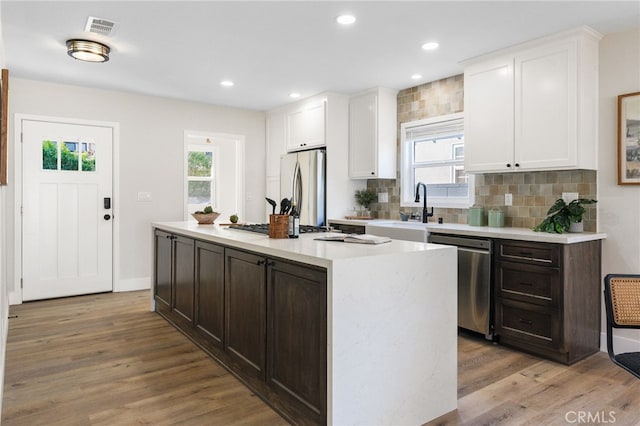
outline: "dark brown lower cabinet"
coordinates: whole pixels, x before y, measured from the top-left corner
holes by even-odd
[[[197,329],[211,344],[222,348],[224,339],[224,247],[217,245],[196,240],[195,247],[195,313],[194,324]]]
[[[268,323],[267,334],[267,381],[276,390],[291,396],[302,402],[319,415],[326,413],[326,367],[327,363],[326,320],[326,272],[278,260],[268,263],[267,296],[268,304],[267,311]]]
[[[173,260],[174,282],[173,309],[187,321],[193,324],[194,302],[194,293],[195,289],[194,282],[194,252],[195,242],[193,239],[177,235],[173,235]]]
[[[566,364],[571,364],[599,351],[601,304],[600,266],[601,244],[600,240],[569,244],[559,244],[506,240],[495,240],[495,329],[502,343]]]
[[[226,249],[225,260],[225,337],[224,348],[229,354],[244,370],[261,378],[265,379],[266,325],[266,290],[265,257],[254,254],[232,249]]]
[[[292,424],[326,424],[327,384],[327,322],[326,269],[275,258],[156,230],[155,235],[155,289],[156,311],[237,377]]]
[[[154,232],[154,268],[155,272],[154,287],[154,296],[157,303],[161,303],[170,308],[172,304],[173,271],[172,266],[173,262],[172,249],[172,234],[158,230]]]

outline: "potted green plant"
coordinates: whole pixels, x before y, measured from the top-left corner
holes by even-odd
[[[368,211],[371,204],[376,198],[376,194],[373,190],[365,189],[363,190],[357,190],[355,193],[355,198],[358,205],[362,206],[366,213],[364,216],[368,216],[369,215]]]
[[[221,213],[213,211],[212,206],[207,206],[201,211],[197,211],[191,214],[198,223],[199,224],[213,224],[215,220]]]
[[[596,203],[598,200],[590,199],[580,198],[573,200],[567,204],[563,199],[558,199],[547,212],[547,217],[539,224],[532,229],[537,232],[559,233],[569,232],[581,232],[583,227],[583,215],[586,210],[583,205]]]

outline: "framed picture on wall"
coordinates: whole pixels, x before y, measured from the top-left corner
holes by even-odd
[[[640,185],[640,92],[618,95],[618,185]]]
[[[7,141],[8,93],[8,69],[1,69],[0,90],[0,185],[7,185]]]

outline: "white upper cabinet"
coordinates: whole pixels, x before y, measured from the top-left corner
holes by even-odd
[[[353,179],[384,178],[396,179],[396,174],[397,130],[397,90],[379,88],[374,90],[352,96],[349,103],[349,176]]]
[[[286,153],[286,115],[281,112],[279,113],[268,113],[266,119],[266,177],[280,176],[280,157]]]
[[[292,111],[287,114],[287,151],[291,152],[296,151],[305,150],[311,148],[324,147],[326,144],[325,134],[326,128],[326,101],[322,100],[301,105],[301,107]]]
[[[588,28],[583,28],[552,36],[469,61],[465,62],[465,170],[469,172],[491,172],[578,169],[597,169],[597,94],[598,42],[600,35]]]

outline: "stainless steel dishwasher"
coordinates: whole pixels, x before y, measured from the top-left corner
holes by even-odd
[[[431,243],[456,246],[458,254],[458,326],[462,328],[483,334],[487,340],[494,340],[493,327],[492,298],[492,282],[491,278],[492,262],[492,243],[490,239],[477,238],[454,235],[430,234],[428,240]]]

